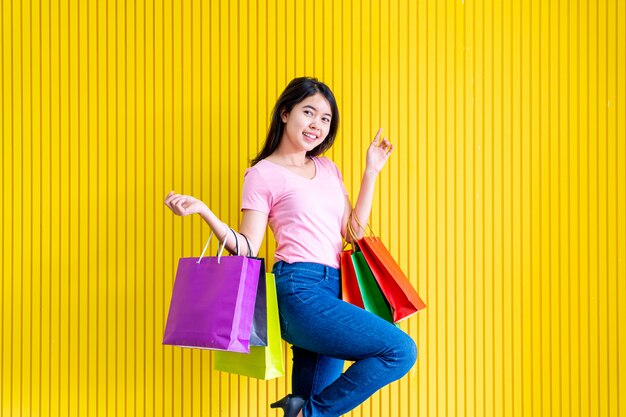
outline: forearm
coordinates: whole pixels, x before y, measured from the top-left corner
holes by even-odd
[[[235,238],[230,230],[230,227],[216,216],[208,207],[207,209],[199,213],[202,218],[209,226],[214,234],[221,243],[226,239],[226,243],[225,247],[230,253],[235,254],[237,253]],[[235,231],[235,235],[239,246],[239,252],[242,256],[248,254],[248,248],[244,237]]]
[[[369,221],[378,173],[370,170],[366,169],[364,173],[358,197],[353,210],[353,216],[350,218],[352,229],[356,234],[356,238],[358,239],[362,238],[365,232],[361,227],[366,227]]]

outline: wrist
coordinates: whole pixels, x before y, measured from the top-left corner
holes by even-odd
[[[208,207],[209,206],[204,205],[199,211],[198,214],[204,219],[208,221],[209,217],[210,217],[211,211]]]
[[[379,172],[371,168],[366,167],[365,171],[364,172],[364,177],[368,177],[374,179],[378,176]]]

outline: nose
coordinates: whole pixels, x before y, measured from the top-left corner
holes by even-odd
[[[319,130],[318,127],[318,120],[314,118],[314,119],[311,120],[310,125],[309,125],[311,129]]]

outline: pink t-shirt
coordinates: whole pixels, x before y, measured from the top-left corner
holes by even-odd
[[[277,242],[274,260],[282,260],[288,263],[301,262],[315,262],[339,269],[342,246],[341,226],[347,192],[343,184],[341,175],[335,164],[326,157],[314,158],[316,173],[314,179],[307,179],[283,167],[263,159],[245,172],[242,199],[242,209],[250,209],[268,214],[268,221]]]

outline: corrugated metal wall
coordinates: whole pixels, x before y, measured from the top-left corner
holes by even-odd
[[[273,416],[266,405],[289,391],[289,377],[266,383],[212,372],[210,354],[160,345],[178,257],[198,254],[209,231],[199,218],[177,218],[161,203],[170,190],[199,196],[229,224],[237,224],[243,170],[263,141],[273,103],[291,78],[305,74],[319,77],[334,89],[342,112],[339,139],[329,155],[339,165],[352,198],[356,200],[366,145],[381,125],[397,148],[378,185],[372,222],[430,307],[401,326],[417,341],[421,357],[408,376],[377,394],[351,416],[626,416],[626,52],[626,1],[596,1],[287,1],[13,1],[1,1],[1,241],[0,398],[2,416]],[[274,241],[268,240],[264,253],[271,258]]]

